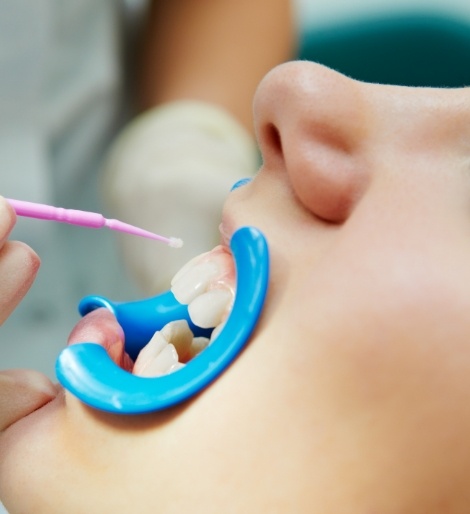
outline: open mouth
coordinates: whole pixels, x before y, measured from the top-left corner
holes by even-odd
[[[132,371],[136,375],[146,377],[154,377],[163,375],[180,369],[212,343],[222,329],[233,305],[235,294],[235,270],[232,256],[228,249],[222,246],[218,246],[211,251],[196,257],[184,266],[174,277],[171,284],[171,290],[177,301],[182,304],[188,306],[188,315],[195,326],[212,331],[209,337],[195,335],[185,319],[172,321],[168,323],[160,330],[155,333],[147,345],[141,350],[136,359]]]
[[[257,322],[265,300],[269,276],[269,255],[267,243],[262,233],[254,227],[243,227],[235,232],[230,242],[230,249],[219,247],[195,259],[182,268],[172,281],[172,291],[150,299],[119,305],[101,297],[86,297],[80,304],[80,312],[84,314],[104,306],[115,315],[125,334],[125,348],[112,349],[92,342],[74,344],[63,350],[56,363],[56,372],[60,383],[85,403],[99,409],[122,414],[135,414],[163,409],[185,400],[199,392],[221,374],[236,357],[247,342]],[[209,330],[210,335],[201,337],[200,330]],[[127,352],[135,361],[124,359]]]

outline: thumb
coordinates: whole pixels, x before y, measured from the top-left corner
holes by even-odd
[[[30,414],[50,401],[57,396],[58,391],[51,381],[44,375],[36,371],[19,369],[0,371],[0,430],[1,432],[20,419]]]

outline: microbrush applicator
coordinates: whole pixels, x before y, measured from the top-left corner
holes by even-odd
[[[183,246],[183,242],[180,238],[162,236],[115,219],[107,219],[102,214],[80,210],[68,209],[37,203],[6,198],[6,200],[13,208],[18,216],[27,217],[66,223],[89,228],[100,228],[105,227],[120,232],[138,236],[163,242],[171,247],[180,248]]]

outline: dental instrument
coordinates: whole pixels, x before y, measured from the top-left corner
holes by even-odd
[[[56,374],[59,381],[64,387],[86,404],[96,409],[119,414],[140,414],[161,410],[183,402],[200,392],[218,377],[235,359],[248,341],[256,325],[264,304],[269,280],[269,249],[264,235],[255,227],[242,227],[233,234],[230,244],[235,264],[237,285],[233,307],[221,331],[211,344],[183,367],[166,375],[152,378],[136,376],[120,368],[112,361],[105,348],[92,342],[77,343],[64,349],[56,361]],[[116,303],[99,296],[87,296],[80,302],[79,310],[82,315],[101,307],[107,308],[115,315],[125,334],[125,350],[134,358],[156,332],[170,321],[181,319],[187,320],[196,336],[200,334],[201,329],[192,325],[186,305],[179,304],[170,290],[156,297],[127,303]]]
[[[68,209],[32,202],[6,198],[6,200],[13,208],[17,215],[27,217],[66,223],[91,228],[100,228],[105,227],[120,232],[160,241],[174,248],[181,248],[183,245],[183,241],[175,237],[165,237],[120,221],[115,219],[107,219],[101,214],[87,211]]]

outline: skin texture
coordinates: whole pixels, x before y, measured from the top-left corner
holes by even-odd
[[[39,258],[31,248],[19,241],[6,241],[13,227],[16,219],[14,211],[2,196],[0,198],[0,326],[21,300],[31,285],[37,273],[40,263]],[[56,389],[48,379],[39,373],[29,370],[8,370],[0,372],[0,431],[51,400],[57,393]]]
[[[40,409],[4,430],[0,436],[0,496],[12,513],[219,512],[281,512],[336,514],[461,514],[470,512],[468,480],[470,473],[470,291],[470,89],[415,89],[359,83],[318,65],[303,62],[278,66],[263,79],[254,98],[254,120],[264,163],[254,181],[230,193],[224,210],[222,230],[226,243],[236,228],[250,223],[265,231],[271,249],[272,265],[269,294],[257,331],[242,355],[214,384],[184,406],[140,417],[118,417],[91,410],[64,393]],[[87,336],[108,347],[120,344],[120,332],[111,316],[99,311],[76,328],[70,340],[77,343],[86,324]]]
[[[38,257],[32,249],[20,242],[14,241],[6,241],[14,225],[16,218],[14,211],[8,203],[0,196],[0,289],[2,292],[0,299],[0,326],[4,322],[21,300],[31,285],[36,275],[40,262]]]

